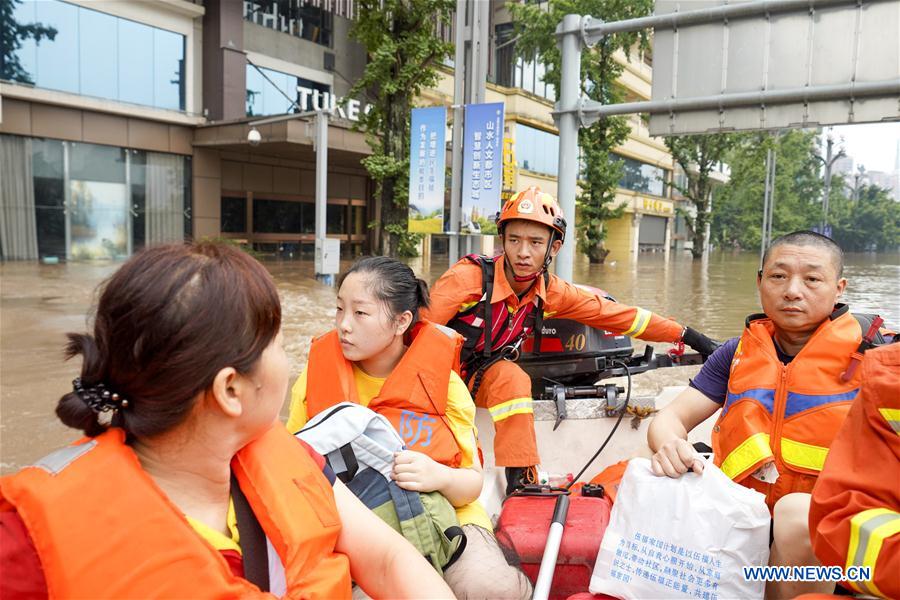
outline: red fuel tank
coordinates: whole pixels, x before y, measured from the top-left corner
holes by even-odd
[[[573,493],[571,497],[550,596],[551,600],[563,600],[574,594],[588,591],[590,577],[596,560],[603,535],[609,523],[612,504],[608,498],[588,497]],[[537,577],[555,504],[555,495],[546,494],[538,496],[514,496],[507,499],[503,505],[496,531],[496,537],[500,544],[519,559],[523,570],[534,583]]]

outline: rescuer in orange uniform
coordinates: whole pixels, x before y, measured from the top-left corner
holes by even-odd
[[[809,540],[808,521],[810,494],[834,439],[860,386],[861,376],[855,362],[863,351],[864,317],[851,314],[847,305],[837,303],[848,282],[842,277],[843,263],[842,250],[830,239],[813,232],[800,231],[775,239],[766,252],[756,281],[764,314],[750,315],[742,336],[725,342],[709,359],[685,391],[658,413],[648,428],[648,441],[654,453],[652,464],[655,474],[679,478],[691,468],[698,473],[704,467],[686,436],[692,429],[722,409],[711,435],[716,464],[735,481],[764,494],[773,517],[773,540],[769,565],[796,566],[817,564]],[[767,584],[767,598],[792,597],[802,593],[830,593],[833,583],[776,581]]]
[[[437,280],[431,291],[431,306],[423,316],[436,323],[448,325],[463,335],[462,370],[470,388],[475,390],[475,405],[489,409],[496,429],[494,448],[496,465],[507,467],[508,492],[527,478],[539,461],[535,438],[530,378],[516,363],[502,359],[533,332],[540,332],[543,317],[571,319],[592,326],[650,341],[683,342],[707,356],[716,348],[716,343],[698,332],[643,309],[620,304],[597,296],[547,272],[550,263],[562,246],[566,233],[566,222],[558,203],[551,195],[532,187],[518,193],[506,202],[496,221],[504,253],[496,258],[472,255],[462,259]]]
[[[871,568],[871,580],[863,582],[850,582],[845,584],[863,594],[886,598],[900,598],[900,342],[866,352],[862,367],[862,386],[839,433],[832,443],[826,462],[812,495],[809,518],[813,548],[818,559],[825,565],[837,565],[847,569],[853,566]]]

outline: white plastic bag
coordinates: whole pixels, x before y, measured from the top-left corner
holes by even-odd
[[[770,517],[763,495],[733,482],[708,460],[701,475],[688,473],[677,479],[653,475],[649,459],[637,458],[630,461],[618,491],[609,526],[605,532],[590,583],[590,592],[607,594],[624,599],[697,598],[708,600],[740,598],[763,598],[764,582],[744,581],[742,567],[768,564]]]

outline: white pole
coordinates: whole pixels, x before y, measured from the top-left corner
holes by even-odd
[[[327,216],[327,182],[328,160],[328,127],[329,113],[325,110],[321,110],[316,113],[315,131],[316,171],[315,198],[315,257],[316,279],[328,285],[333,285],[333,275],[321,272],[324,266],[324,255],[326,246]]]
[[[575,241],[575,197],[578,168],[578,138],[579,124],[576,112],[564,112],[558,116],[559,140],[558,183],[558,195],[560,204],[568,224],[568,232],[564,244],[556,259],[556,274],[566,280],[572,281]],[[575,111],[579,102],[580,90],[580,65],[582,46],[580,35],[581,16],[571,14],[565,16],[557,31],[565,31],[558,41],[562,57],[560,94],[556,111]]]

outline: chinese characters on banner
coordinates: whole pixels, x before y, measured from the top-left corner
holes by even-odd
[[[516,178],[516,165],[514,147],[514,142],[512,138],[504,138],[503,143],[503,188],[501,194],[501,198],[504,202],[514,195],[516,188],[515,184]]]
[[[446,107],[417,108],[412,110],[411,125],[409,194],[409,212],[408,231],[418,233],[439,233],[443,231],[443,214],[445,190],[445,157]]]
[[[461,231],[466,232],[481,231],[469,225],[483,219],[492,218],[500,209],[500,193],[503,186],[501,171],[503,160],[504,103],[487,103],[465,105],[465,128],[463,152]]]

